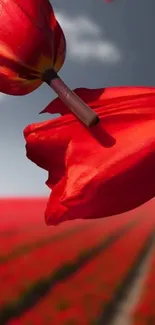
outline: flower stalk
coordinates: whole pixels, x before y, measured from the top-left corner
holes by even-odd
[[[69,88],[53,69],[49,69],[48,71],[47,69],[43,75],[42,80],[48,84],[57,94],[58,96],[62,101],[82,123],[89,127],[96,125],[99,121],[99,118],[97,114],[78,96]]]

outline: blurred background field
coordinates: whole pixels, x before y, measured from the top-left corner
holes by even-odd
[[[43,215],[47,198],[21,198],[17,199],[0,199],[0,206],[1,213],[0,224],[0,324],[22,324],[62,325],[84,324],[132,325],[155,324],[155,273],[154,269],[155,261],[155,231],[154,200],[142,207],[124,215],[89,221],[82,221],[66,222],[56,227],[47,227],[44,222]]]

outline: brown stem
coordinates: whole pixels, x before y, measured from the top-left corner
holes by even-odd
[[[75,94],[63,81],[52,69],[48,69],[44,74],[42,79],[56,92],[59,97],[73,113],[76,117],[88,127],[95,125],[99,122],[99,118],[97,114],[86,104],[82,101],[80,97]]]

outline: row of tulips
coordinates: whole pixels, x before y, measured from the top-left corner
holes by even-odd
[[[62,226],[53,228],[51,227],[36,227],[28,230],[24,232],[19,232],[15,235],[0,238],[0,264],[5,263],[3,262],[8,262],[15,257],[20,256],[18,255],[24,254],[35,249],[54,242],[64,237],[64,238],[71,234],[83,230],[81,229],[85,230],[85,226],[87,228],[88,224],[80,223],[79,222],[74,224],[72,223],[69,224],[68,227],[64,227],[65,224],[62,224]],[[90,225],[91,227],[91,222]]]
[[[112,299],[117,289],[122,285],[124,280],[127,276],[129,271],[134,265],[139,256],[140,252],[144,247],[147,240],[152,231],[152,229],[155,225],[155,221],[145,219],[137,224],[128,232],[115,242],[96,258],[92,260],[71,277],[66,281],[64,281],[51,290],[47,296],[42,300],[32,309],[24,314],[20,318],[10,322],[9,325],[20,324],[25,325],[30,323],[42,325],[49,324],[82,324],[80,325],[93,324],[100,313],[106,311],[106,306]]]
[[[36,226],[31,228],[23,230],[24,231],[21,230],[13,234],[13,233],[8,236],[0,236],[0,260],[9,255],[16,249],[22,246],[24,246],[37,241],[46,236],[49,237],[50,235],[50,233],[49,228],[39,227]]]
[[[119,217],[111,220],[110,219],[104,220],[94,221],[90,222],[91,226],[85,229],[85,231],[76,232],[72,235],[60,239],[53,244],[48,243],[31,251],[26,252],[19,256],[9,261],[0,265],[0,275],[1,273],[0,282],[1,289],[0,300],[0,304],[1,306],[11,300],[15,300],[19,298],[22,293],[27,290],[32,286],[34,282],[39,281],[42,277],[47,276],[56,270],[61,264],[74,260],[84,249],[88,249],[96,245],[102,240],[106,239],[109,234],[115,232],[122,226],[129,222],[129,218],[125,219]]]
[[[44,222],[43,217],[46,199],[27,199],[13,200],[9,199],[5,200],[0,199],[0,207],[3,217],[0,221],[0,265],[3,260],[8,259],[10,255],[14,255],[14,252],[19,250],[24,252],[25,246],[33,246],[35,243],[46,240],[48,237],[49,239],[53,236],[62,235],[66,230],[70,232],[73,228],[77,227],[83,223],[80,220],[75,222],[70,222],[61,224],[60,227],[48,227]],[[27,215],[22,212],[22,218],[22,222],[20,225],[19,222],[20,217],[19,212],[21,216],[21,210],[27,212]],[[16,220],[14,220],[14,216],[12,216],[12,210],[16,212],[13,213],[16,215]],[[13,223],[11,228],[10,225],[11,221]],[[37,214],[39,209],[41,214]],[[37,220],[36,215],[38,215],[38,219]],[[33,211],[33,215],[31,216],[32,211]],[[18,227],[17,224],[17,220],[18,222]]]

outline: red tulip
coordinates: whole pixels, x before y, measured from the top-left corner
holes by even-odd
[[[57,72],[61,67],[65,58],[66,45],[64,35],[61,28],[55,18],[53,10],[48,0],[0,0],[0,10],[1,14],[0,25],[0,91],[12,95],[22,95],[27,94],[41,85],[42,82],[41,77],[45,70],[52,68]]]
[[[58,99],[53,101],[46,110],[51,113],[59,112],[65,115],[53,120],[47,121],[30,125],[24,131],[26,141],[27,157],[50,173],[47,184],[52,191],[47,207],[45,215],[47,224],[57,224],[63,221],[79,218],[88,219],[106,217],[122,213],[134,209],[154,197],[155,193],[155,88],[127,88],[112,88],[91,90],[85,89],[79,89],[75,91],[88,105],[97,112],[100,118],[100,123],[93,127],[89,130],[76,120],[73,115],[69,114],[67,107]]]
[[[59,96],[70,108],[79,119],[88,126],[90,126],[98,122],[98,118],[95,113],[78,98],[63,82],[58,76],[57,73],[63,64],[64,62],[66,50],[66,42],[63,32],[56,19],[51,5],[48,0],[0,0],[0,11],[1,15],[0,26],[0,91],[12,95],[23,95],[29,93],[41,85],[42,82],[44,81],[54,89]]]

